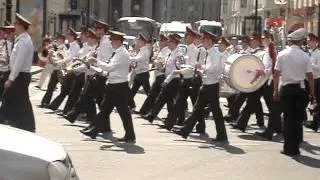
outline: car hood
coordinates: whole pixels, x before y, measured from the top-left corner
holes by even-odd
[[[61,145],[59,144],[29,132],[22,130],[2,125],[0,125],[0,151],[4,150],[36,158],[41,159],[48,162],[51,162],[59,160],[64,160],[66,157],[66,153]]]

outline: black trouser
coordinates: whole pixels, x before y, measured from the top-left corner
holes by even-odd
[[[165,122],[166,127],[170,129],[173,127],[176,122],[177,118],[179,122],[179,123],[183,123],[185,120],[185,111],[187,108],[188,107],[187,98],[190,96],[191,99],[193,104],[195,104],[197,98],[197,94],[198,93],[192,92],[196,90],[196,88],[193,88],[192,78],[188,79],[183,79],[181,82],[179,90],[177,97],[176,103],[175,103],[173,111],[169,112],[167,116],[167,118]]]
[[[216,125],[217,139],[223,140],[227,140],[227,135],[225,126],[224,121],[222,116],[222,112],[220,107],[219,96],[219,83],[208,85],[203,85],[200,90],[198,98],[195,104],[193,112],[191,116],[186,120],[185,125],[182,129],[183,133],[187,135],[192,132],[193,129],[197,121],[199,122],[198,128],[199,128],[205,132],[205,121],[203,115],[204,109],[208,104],[211,109],[211,111],[213,115],[214,119]]]
[[[268,125],[265,131],[268,135],[273,136],[271,135],[275,132],[279,133],[282,132],[281,118],[282,108],[281,102],[275,102],[273,99],[273,81],[271,81],[270,85],[264,85],[262,88],[261,92],[264,99],[269,110],[269,116]]]
[[[58,74],[57,76],[58,70],[54,70],[51,75],[50,78],[47,88],[47,90],[41,102],[41,105],[49,105],[51,101],[53,93],[59,81],[58,80]]]
[[[150,112],[152,118],[156,118],[159,113],[163,107],[165,103],[169,104],[167,103],[173,102],[173,101],[176,97],[181,79],[179,78],[173,78],[167,85],[162,88],[160,93],[156,100],[156,101]],[[170,110],[169,111],[170,113]]]
[[[0,71],[0,100],[2,100],[2,98],[4,90],[4,85],[7,80],[8,80],[9,72],[10,71]]]
[[[145,100],[142,106],[141,107],[139,112],[142,114],[148,114],[150,110],[151,110],[155,103],[158,96],[161,91],[162,86],[161,86],[164,80],[165,80],[165,76],[163,73],[162,75],[158,75],[153,83],[151,88],[148,94],[148,96]],[[173,111],[173,100],[168,102],[167,101],[167,106],[169,113],[172,109]]]
[[[129,89],[128,82],[123,83],[113,84],[108,84],[106,87],[104,98],[101,105],[101,110],[98,114],[94,120],[96,127],[97,130],[100,131],[104,130],[104,129],[106,122],[110,130],[110,115],[114,108],[115,107],[116,107],[122,121],[124,129],[125,129],[125,138],[131,140],[135,140],[135,136],[133,124],[132,119],[128,105],[129,101],[130,87]]]
[[[14,81],[11,86],[4,94],[3,104],[1,108],[4,113],[5,118],[6,118],[11,126],[29,131],[34,132],[35,132],[36,127],[35,126],[35,121],[32,106],[29,97],[29,89],[28,89],[31,79],[31,75],[30,73],[26,73],[20,72],[18,76]]]
[[[80,94],[84,84],[85,78],[85,73],[80,73],[82,74],[74,75],[74,76],[72,84],[70,88],[70,91],[68,95],[68,99],[63,110],[63,114],[67,114],[76,103],[79,98]]]
[[[134,98],[140,87],[142,86],[146,94],[148,94],[150,90],[149,76],[150,78],[149,72],[145,72],[143,73],[137,74],[134,79],[134,81],[131,90],[130,89],[129,106],[131,108],[135,108],[136,106],[134,100]]]
[[[64,81],[61,87],[60,94],[50,103],[49,108],[53,110],[57,110],[63,101],[69,93],[71,89],[73,82],[75,78],[75,74],[71,73],[68,73],[65,77]]]
[[[300,87],[300,84],[289,84],[281,88],[280,94],[280,98],[282,102],[283,106],[284,120],[284,151],[289,154],[299,154],[299,147],[302,137],[303,131],[302,127],[302,123],[304,118],[305,102],[308,98],[308,95],[305,90]]]
[[[316,130],[317,129],[318,129],[320,122],[320,78],[318,78],[314,80],[314,85],[316,100],[316,104],[317,102],[315,109],[315,111],[313,113],[313,117],[312,126],[314,126]]]
[[[239,112],[241,108],[244,103],[248,98],[251,95],[247,93],[240,93],[236,95],[235,98],[234,102],[232,103],[230,108],[228,112],[228,115],[231,117],[232,121],[236,121],[239,116]],[[255,107],[255,113],[257,121],[257,124],[262,125],[263,125],[263,112],[262,105],[260,100],[261,99],[257,100]]]
[[[235,121],[239,115],[240,108],[241,108],[246,99],[246,97],[244,93],[239,93],[238,95],[237,93],[234,101],[231,105],[229,109],[228,114],[232,119],[232,121]]]
[[[87,119],[92,121],[96,115],[96,104],[100,105],[101,101],[99,100],[102,95],[103,97],[103,95],[105,91],[105,87],[106,77],[105,77],[98,75],[94,75],[90,76],[87,76],[87,78],[83,89],[78,100],[73,108],[67,114],[69,119],[74,120],[75,120],[80,113],[86,113],[87,115]]]
[[[271,114],[272,114],[273,104],[273,96],[272,89],[271,85],[268,85],[268,83],[265,83],[262,87],[254,92],[246,94],[247,98],[247,102],[244,108],[239,116],[237,120],[238,127],[243,130],[245,130],[247,126],[249,120],[252,113],[256,112],[257,115],[257,110],[260,110],[259,103],[257,107],[257,102],[260,102],[261,105],[260,99],[262,95],[263,96],[267,106],[270,113]],[[262,126],[264,123],[263,116],[263,114],[261,119],[261,116],[259,120],[257,116],[257,122],[259,126]]]

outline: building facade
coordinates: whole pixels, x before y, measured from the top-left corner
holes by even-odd
[[[115,25],[117,19],[121,17],[130,16],[139,16],[148,17],[154,19],[159,22],[168,22],[175,21],[194,22],[201,19],[216,20],[220,20],[220,0],[91,0],[89,5],[90,7],[90,17],[101,20],[106,21],[112,25]],[[87,0],[79,0],[80,5],[80,9],[86,10],[88,6]]]
[[[261,32],[262,29],[272,29],[283,33],[283,27],[287,27],[287,30],[294,29],[298,27],[306,27],[309,31],[320,35],[319,24],[319,0],[287,0],[287,5],[283,6],[276,5],[274,0],[259,0],[256,8],[256,0],[221,0],[221,18],[224,25],[224,35],[248,35],[255,31]],[[288,16],[287,23],[285,23],[286,10],[288,7]],[[256,12],[259,19],[257,19],[258,28],[254,27],[256,26],[255,18]]]

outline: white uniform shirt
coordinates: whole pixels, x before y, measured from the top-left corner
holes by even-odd
[[[277,59],[275,66],[275,69],[281,72],[281,85],[284,86],[290,84],[300,84],[301,88],[305,88],[304,82],[306,75],[306,73],[311,72],[312,72],[312,66],[307,53],[306,53],[297,46],[296,45],[292,45],[278,54]]]
[[[140,49],[137,55],[132,57],[130,57],[130,61],[134,64],[136,65],[135,70],[136,74],[139,74],[150,71],[149,70],[149,62],[151,54],[151,52],[150,47],[146,46],[140,48]]]
[[[78,43],[76,42],[78,41],[74,41],[70,43],[70,46],[68,50],[66,51],[67,57],[66,57],[62,60],[56,62],[56,64],[61,65],[66,64],[70,64],[68,63],[72,62],[73,58],[78,56],[79,55],[80,47]]]
[[[86,43],[85,43],[79,52],[79,57],[84,57],[84,56],[88,57],[92,55],[93,51],[95,51],[96,47],[96,45],[92,46],[90,46]],[[85,64],[81,64],[81,65],[75,68],[74,69],[75,72],[80,73],[90,71]]]
[[[197,46],[199,53],[200,51],[199,62],[202,64],[204,64],[206,57],[206,50],[201,44]]]
[[[240,48],[239,45],[233,46],[235,45],[230,45],[227,49],[228,53],[232,55],[233,54],[239,53],[240,52]]]
[[[30,35],[26,32],[25,32],[21,34],[15,39],[15,43],[10,57],[10,69],[11,71],[9,76],[9,80],[14,81],[18,76],[20,72],[25,72],[29,73],[30,72],[33,60],[34,52],[34,48]]]
[[[225,50],[224,52],[220,52],[220,58],[222,62],[221,67],[222,71],[223,71],[225,64],[226,63],[228,58],[231,54],[230,55],[229,51]]]
[[[185,59],[185,67],[181,68],[183,77],[186,79],[192,78],[194,74],[194,72],[193,68],[194,68],[198,58],[199,52],[198,48],[192,43],[193,44],[188,45],[187,48],[186,56],[184,57]],[[200,62],[200,58],[199,56],[199,60]]]
[[[252,55],[254,55],[258,57],[262,62],[264,66],[264,72],[266,76],[271,76],[272,72],[272,60],[270,54],[268,50],[268,48],[267,48],[263,50],[259,48],[255,48],[257,49],[252,49],[251,51]]]
[[[269,52],[269,48],[265,48],[263,51],[262,60],[264,67],[264,71],[265,75],[271,77],[272,73],[272,65],[273,67],[272,59]]]
[[[221,76],[223,70],[222,67],[223,61],[221,60],[222,56],[223,55],[219,52],[213,47],[212,47],[207,51],[208,53],[208,54],[204,65],[202,65],[203,73],[203,83],[204,85],[208,85],[218,83]]]
[[[161,59],[165,60],[164,61],[163,63],[165,63],[166,58],[167,58],[171,51],[168,47],[165,47],[161,49],[156,55],[155,62],[156,63],[160,63],[158,62],[156,62],[157,61]],[[157,68],[155,71],[155,75],[158,76],[164,74],[164,72],[163,71],[159,71]]]
[[[114,51],[114,54],[109,63],[103,62],[104,61],[99,61],[98,60],[97,65],[103,69],[103,70],[108,72],[108,75],[107,84],[115,84],[119,83],[128,82],[128,78],[130,62],[130,57],[128,52],[124,46],[122,46],[120,47]]]
[[[240,50],[239,54],[251,54],[252,50],[252,48],[248,47],[249,48]]]
[[[180,62],[178,58],[181,56],[182,56],[179,52],[177,48],[170,53],[166,59],[165,64],[165,70],[164,75],[165,73],[166,78],[164,82],[167,83],[168,83],[173,79],[178,77],[181,75],[177,74],[173,75],[173,72],[179,68],[180,68]]]
[[[311,54],[310,60],[312,65],[314,78],[316,79],[320,78],[320,50],[317,48],[313,50],[310,50],[310,54]]]
[[[111,41],[110,41],[108,36],[106,35],[105,35],[101,37],[98,49],[97,50],[97,58],[99,61],[103,61],[107,62],[110,58],[113,52],[113,47],[112,49]]]
[[[2,48],[3,56],[4,60],[9,60],[8,57],[9,55],[9,59],[12,51],[12,42],[11,42],[7,40],[3,40],[2,44]],[[3,71],[7,71],[11,68],[9,68],[9,64],[6,65],[1,63],[0,66],[0,71],[5,72]],[[7,42],[7,46],[6,44]]]

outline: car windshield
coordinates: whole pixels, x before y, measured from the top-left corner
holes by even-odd
[[[206,31],[214,33],[216,35],[221,36],[222,34],[222,28],[219,26],[213,26],[207,25],[203,25],[202,27],[201,25],[200,32],[203,33],[203,31]]]
[[[138,20],[133,22],[125,21],[120,21],[119,24],[119,30],[129,36],[136,36],[139,32],[150,34],[148,35],[152,34],[153,28],[153,26],[151,22],[144,21],[140,21]]]

